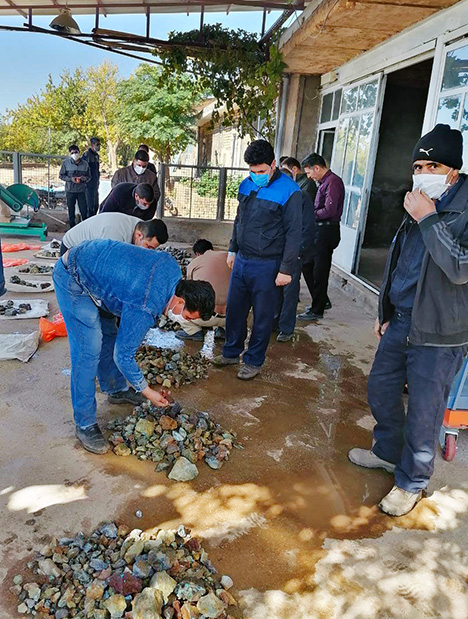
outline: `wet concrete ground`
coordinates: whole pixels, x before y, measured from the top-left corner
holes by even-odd
[[[219,570],[232,576],[244,616],[253,619],[296,619],[322,617],[468,617],[468,554],[467,550],[468,462],[467,438],[463,435],[456,459],[452,464],[439,459],[430,490],[435,492],[404,519],[389,519],[374,507],[392,485],[392,477],[384,472],[357,469],[346,459],[350,447],[370,445],[372,421],[366,403],[366,378],[375,348],[371,317],[336,288],[330,294],[334,306],[320,324],[297,328],[297,340],[290,344],[271,343],[264,372],[250,384],[237,381],[235,368],[211,369],[207,379],[177,390],[174,395],[185,406],[209,411],[219,423],[236,431],[244,451],[233,450],[230,461],[218,472],[201,463],[199,477],[190,483],[173,483],[149,463],[110,454],[96,457],[79,449],[73,436],[68,381],[69,358],[66,338],[42,343],[36,356],[27,365],[16,361],[0,362],[1,459],[0,490],[0,619],[17,617],[15,601],[8,590],[12,580],[47,535],[61,536],[81,530],[89,532],[102,521],[115,520],[139,528],[171,528],[183,523],[202,535],[210,557]],[[98,394],[100,422],[130,413],[131,405],[113,406]],[[38,321],[0,321],[0,332],[31,331]],[[50,297],[52,313],[57,308],[52,294],[40,298]],[[137,510],[144,512],[141,520],[134,515]]]

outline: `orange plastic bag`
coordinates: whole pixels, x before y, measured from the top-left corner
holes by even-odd
[[[2,253],[6,253],[27,250],[40,250],[42,246],[40,245],[31,245],[24,243],[19,243],[15,244],[2,244]]]
[[[27,259],[15,259],[11,258],[13,259],[7,259],[3,260],[3,265],[5,268],[23,265],[28,263],[30,261]]]
[[[39,324],[41,339],[46,342],[50,341],[56,337],[67,337],[67,333],[63,317],[60,312],[53,316],[52,321],[50,321],[45,318],[40,318]]]

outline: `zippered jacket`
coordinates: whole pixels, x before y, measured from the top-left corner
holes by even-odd
[[[67,157],[63,162],[59,174],[61,180],[65,181],[65,191],[71,193],[84,193],[86,190],[86,183],[90,180],[91,176],[88,163],[81,157],[79,161],[75,162],[71,157]],[[74,183],[71,179],[77,177],[82,177],[81,183]]]
[[[301,191],[298,185],[289,177],[277,170],[267,186],[260,188],[248,177],[240,184],[238,198],[239,203],[234,225],[229,251],[238,252],[245,258],[280,260],[279,272],[292,275],[295,270],[301,246],[302,234],[302,208],[303,200]]]
[[[88,163],[91,177],[89,182],[88,187],[93,187],[98,188],[100,181],[100,161],[99,154],[92,149],[90,147],[82,156],[84,160]]]
[[[426,248],[424,255],[413,308],[409,343],[416,345],[437,346],[458,346],[468,344],[468,178],[460,174],[463,184],[452,200],[438,212],[427,216],[418,223]],[[401,237],[407,219],[407,215],[395,236],[390,249],[379,298],[379,320],[381,325],[389,321],[395,310],[389,299],[391,276],[398,260],[401,248]]]

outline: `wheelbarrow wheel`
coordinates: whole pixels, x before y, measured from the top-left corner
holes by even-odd
[[[452,461],[455,457],[457,446],[457,439],[456,435],[452,434],[446,434],[445,437],[444,447],[442,452],[443,458],[447,461]]]

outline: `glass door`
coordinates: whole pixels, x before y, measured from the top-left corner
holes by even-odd
[[[357,260],[360,233],[368,201],[375,156],[378,122],[377,115],[381,108],[382,75],[359,84],[343,89],[340,115],[331,168],[337,174],[342,178],[345,186],[345,197],[343,213],[341,221],[341,241],[333,256],[334,263],[352,273]]]

